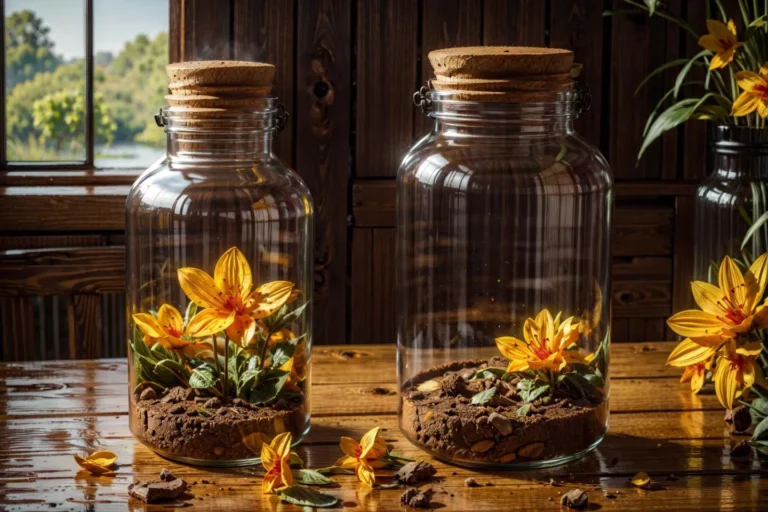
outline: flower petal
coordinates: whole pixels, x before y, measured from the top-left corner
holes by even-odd
[[[373,468],[363,459],[360,463],[356,469],[357,476],[361,482],[370,487],[372,487],[375,482],[375,476]]]
[[[731,302],[733,307],[743,307],[746,301],[746,286],[744,278],[741,271],[729,256],[725,256],[720,266],[719,275],[719,287]]]
[[[369,431],[362,437],[360,442],[361,452],[359,456],[360,459],[364,459],[367,458],[368,454],[375,445],[378,435],[379,435],[380,427],[375,427]]]
[[[75,459],[78,465],[90,473],[94,475],[100,475],[109,474],[113,473],[112,469],[96,464],[89,460],[78,456],[79,455],[74,455],[74,459]]]
[[[278,473],[267,473],[264,478],[262,482],[262,494],[272,494],[276,482],[279,477]]]
[[[245,300],[250,293],[253,284],[251,268],[247,260],[241,251],[237,247],[232,247],[223,254],[219,259],[215,268],[214,275],[214,280],[218,289],[229,295]]]
[[[235,318],[235,313],[222,311],[212,308],[207,308],[199,311],[190,321],[186,330],[191,336],[201,337],[213,335],[223,331],[229,327],[233,322]]]
[[[268,471],[274,467],[276,462],[279,458],[279,456],[270,444],[264,443],[261,450],[261,459],[263,467]]]
[[[340,442],[340,447],[343,452],[348,456],[357,459],[357,451],[360,447],[357,441],[351,438],[347,437],[341,437]]]
[[[497,347],[504,357],[511,361],[520,360],[526,360],[535,356],[532,353],[525,342],[514,337],[508,336],[496,338]]]
[[[736,50],[739,46],[734,45],[715,54],[712,58],[710,64],[709,69],[712,70],[723,68],[733,61],[734,55]]]
[[[756,259],[747,271],[744,277],[746,288],[746,301],[744,309],[748,312],[752,312],[763,297],[768,279],[768,253],[765,253]]]
[[[263,318],[272,314],[282,307],[290,297],[294,284],[287,281],[273,281],[260,286],[252,293],[246,301],[246,309],[252,312],[253,317],[257,319]]]
[[[180,333],[184,331],[183,318],[179,311],[174,306],[167,304],[163,304],[158,311],[158,321],[164,332],[177,336],[179,335],[174,333]]]
[[[285,459],[290,457],[290,452],[292,441],[292,436],[290,432],[286,432],[279,434],[274,438],[270,444],[276,453],[279,458]]]
[[[691,390],[693,394],[699,393],[702,388],[704,384],[704,372],[696,371],[694,371],[691,377]]]
[[[212,277],[202,270],[190,267],[181,268],[177,271],[180,286],[188,297],[199,306],[206,308],[211,308],[226,309],[224,300],[222,298],[223,294],[217,287]]]
[[[700,281],[693,281],[691,284],[691,288],[694,299],[697,305],[704,311],[716,315],[722,314],[722,308],[718,304],[724,296],[723,292],[717,287],[709,283]]]
[[[161,338],[165,336],[165,334],[162,329],[157,320],[152,314],[144,313],[133,314],[132,317],[137,327],[144,333],[154,338]]]
[[[754,92],[755,88],[766,83],[766,79],[752,71],[740,71],[733,74],[740,88],[747,92]]]
[[[357,467],[358,462],[355,457],[347,456],[343,456],[335,462],[334,466],[346,469],[352,469]]]
[[[694,339],[686,338],[677,345],[668,358],[666,364],[675,367],[686,367],[700,363],[705,361],[713,355],[718,347],[724,340],[722,337],[714,336],[715,337],[698,338]]]
[[[227,329],[227,335],[234,341],[239,343],[244,346],[248,345],[251,341],[255,333],[256,327],[256,322],[254,318],[249,315],[236,315],[231,325]]]
[[[753,112],[761,102],[760,98],[752,93],[744,91],[733,104],[731,114],[733,116],[744,116]]]
[[[112,465],[116,462],[118,458],[116,454],[110,451],[96,451],[88,456],[87,459],[90,462],[103,467],[107,467]]]
[[[707,34],[700,37],[698,44],[702,47],[716,54],[724,50],[724,48],[720,41],[714,36],[710,34]]]
[[[736,42],[735,33],[730,31],[729,26],[718,20],[710,19],[706,21],[707,27],[708,32],[715,37],[720,40],[726,42]],[[729,25],[733,23],[731,19]]]
[[[749,357],[757,357],[761,354],[762,348],[761,344],[758,340],[757,342],[752,342],[736,348],[735,351],[736,354],[743,355]]]
[[[761,98],[758,103],[757,106],[757,111],[761,118],[765,118],[768,117],[768,106],[765,101]]]
[[[726,325],[713,314],[701,311],[693,310],[688,310],[677,313],[668,319],[667,324],[673,331],[682,336],[689,337],[705,337],[722,334],[727,335],[731,334]]]
[[[714,378],[716,394],[722,405],[729,410],[733,408],[733,404],[736,398],[738,391],[738,386],[736,378],[736,371],[732,369],[730,363],[726,360],[718,361]]]

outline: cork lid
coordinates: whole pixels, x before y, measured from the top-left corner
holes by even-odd
[[[210,109],[243,109],[256,108],[263,104],[263,98],[270,96],[276,68],[271,64],[243,61],[193,61],[170,64],[166,67],[171,94],[166,96],[166,100],[171,107],[180,107]]]
[[[569,73],[573,64],[574,58],[573,51],[556,48],[504,46],[482,46],[480,47],[460,47],[435,50],[429,53],[429,59],[435,73],[439,77],[472,78],[478,79],[507,78],[519,76],[552,75]]]

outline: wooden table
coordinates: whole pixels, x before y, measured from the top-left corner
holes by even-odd
[[[729,436],[723,422],[723,411],[712,391],[693,397],[679,381],[679,371],[663,365],[673,343],[613,344],[611,365],[612,377],[610,433],[598,449],[579,462],[547,470],[516,472],[473,471],[432,460],[441,479],[431,485],[437,492],[432,501],[446,510],[559,510],[560,494],[576,486],[588,491],[592,510],[757,510],[768,507],[768,484],[762,479],[767,473],[756,460],[731,461],[728,449],[739,440]],[[156,478],[163,467],[195,484],[191,491],[195,497],[190,503],[202,510],[299,510],[260,493],[261,469],[209,470],[183,466],[164,460],[133,439],[128,429],[126,363],[122,360],[44,362],[0,365],[0,510],[143,510],[145,505],[127,499],[127,487],[133,480]],[[312,432],[298,451],[310,467],[330,466],[340,455],[338,441],[341,434],[358,438],[367,430],[379,424],[399,455],[430,459],[400,436],[396,421],[395,349],[390,346],[317,347],[313,355]],[[367,490],[351,476],[333,476],[340,486],[325,490],[342,499],[343,508],[358,511],[400,509],[400,490]],[[101,448],[112,450],[119,455],[116,477],[83,477],[71,456]],[[650,491],[634,489],[627,479],[640,470],[650,473],[654,482]],[[467,489],[463,481],[471,475],[483,486]],[[565,482],[560,486],[550,486],[550,478]]]

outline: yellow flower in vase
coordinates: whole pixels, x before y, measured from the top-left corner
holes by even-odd
[[[709,69],[713,70],[726,67],[729,63],[733,61],[736,50],[744,44],[738,41],[736,35],[736,27],[733,20],[729,20],[727,25],[717,20],[707,20],[707,26],[709,34],[704,35],[699,38],[698,45],[714,53]]]
[[[226,327],[225,319],[210,318],[199,314],[192,318],[185,327],[182,315],[176,308],[168,304],[164,304],[157,312],[157,319],[154,315],[147,313],[140,313],[132,315],[133,320],[141,332],[145,334],[145,342],[155,338],[160,344],[173,349],[182,349],[197,342],[195,338],[213,335]]]
[[[717,359],[714,379],[716,394],[722,405],[728,409],[733,409],[735,400],[741,396],[745,397],[749,389],[758,381],[764,386],[765,382],[761,369],[755,361],[762,351],[761,342],[753,342],[740,346],[732,339],[724,347],[724,351]]]
[[[262,464],[267,471],[262,484],[262,494],[269,494],[273,493],[275,489],[280,489],[286,487],[290,487],[293,483],[293,477],[290,466],[292,436],[290,432],[286,432],[277,435],[269,444],[263,442],[261,454]]]
[[[379,435],[380,427],[376,427],[364,435],[359,443],[353,439],[348,437],[342,437],[340,441],[340,446],[342,450],[346,455],[337,460],[335,466],[347,469],[354,469],[359,480],[370,487],[372,487],[375,481],[375,477],[374,468],[381,468],[386,466],[390,463],[378,459],[388,454],[388,447],[383,437]]]
[[[561,322],[559,313],[554,320],[548,309],[544,309],[534,318],[529,318],[525,321],[523,332],[524,340],[509,336],[495,338],[497,346],[503,355],[510,361],[507,372],[516,372],[534,370],[543,370],[561,371],[570,363],[576,363],[587,364],[589,356],[582,356],[578,349],[568,349],[579,337],[579,322],[574,323],[574,317],[570,317]]]
[[[256,320],[271,315],[283,306],[290,298],[294,288],[293,283],[286,281],[273,281],[260,286],[252,292],[253,280],[250,266],[241,251],[234,247],[226,251],[217,262],[213,277],[202,270],[190,267],[178,269],[179,283],[188,297],[199,306],[205,308],[197,316],[203,315],[203,319],[211,319],[224,320],[226,332],[230,339],[245,345],[253,338],[256,328]]]
[[[719,287],[705,282],[695,281],[691,284],[694,299],[701,310],[686,310],[672,316],[667,322],[672,331],[693,340],[684,340],[683,344],[690,341],[704,345],[710,345],[717,341],[717,337],[733,338],[740,334],[768,327],[768,308],[759,302],[764,293],[768,276],[768,254],[764,254],[755,261],[744,275],[729,256],[724,258],[719,271]],[[684,365],[668,363],[674,366],[687,366],[690,362]]]
[[[731,115],[736,117],[748,115],[756,110],[762,119],[768,117],[768,63],[764,63],[760,69],[759,74],[751,71],[740,71],[734,74],[739,86],[743,91],[733,104],[732,107]]]

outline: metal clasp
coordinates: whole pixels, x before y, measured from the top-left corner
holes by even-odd
[[[575,101],[576,107],[576,116],[579,117],[588,111],[591,108],[592,100],[591,88],[583,82],[578,82]]]
[[[290,114],[286,111],[284,104],[279,104],[277,107],[277,112],[275,116],[276,120],[275,123],[277,132],[281,132],[287,124],[288,119]]]
[[[421,108],[423,114],[428,116],[431,111],[432,107],[432,101],[429,99],[428,94],[430,89],[426,86],[422,86],[418,91],[413,94],[413,101],[416,106]]]
[[[154,115],[155,123],[156,121],[157,126],[161,127],[165,127],[164,120],[162,113],[162,108],[159,113]]]

